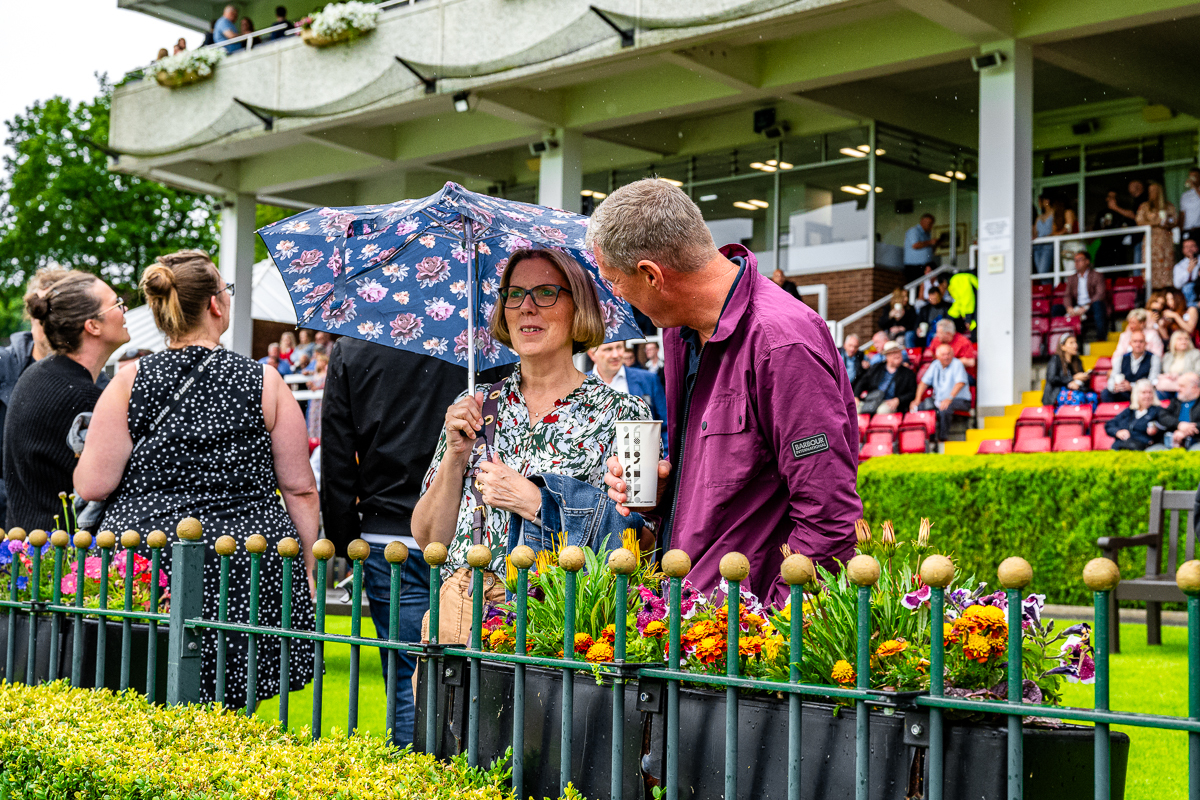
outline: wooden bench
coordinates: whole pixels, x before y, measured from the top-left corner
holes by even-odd
[[[1110,644],[1111,652],[1119,652],[1119,600],[1145,601],[1146,605],[1147,640],[1150,645],[1161,645],[1161,604],[1165,602],[1185,602],[1187,598],[1177,586],[1174,579],[1178,567],[1186,561],[1195,558],[1196,544],[1194,509],[1197,495],[1196,491],[1166,491],[1160,486],[1152,487],[1148,532],[1134,537],[1100,537],[1096,544],[1108,558],[1117,562],[1119,551],[1126,548],[1147,546],[1145,576],[1122,581],[1109,598]],[[1163,562],[1164,544],[1166,558],[1165,571]]]

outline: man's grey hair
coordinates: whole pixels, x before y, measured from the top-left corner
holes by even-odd
[[[1200,374],[1192,372],[1187,372],[1179,376],[1176,383],[1182,383],[1186,382],[1197,385],[1200,385]]]
[[[943,318],[936,323],[936,331],[940,333],[943,331],[956,332],[956,324],[951,320]]]
[[[679,272],[696,272],[717,256],[716,246],[697,206],[685,192],[666,181],[650,178],[637,181],[617,189],[598,206],[590,220],[586,237],[587,245],[600,252],[606,266],[633,275],[640,260],[649,260]]]

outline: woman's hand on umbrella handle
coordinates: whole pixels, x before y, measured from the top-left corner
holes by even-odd
[[[483,422],[482,413],[483,392],[481,391],[458,401],[449,407],[446,414],[447,453],[459,457],[465,456],[470,453],[473,441],[476,437],[476,432],[482,429]]]

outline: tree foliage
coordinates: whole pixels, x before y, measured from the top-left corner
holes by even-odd
[[[218,242],[218,215],[212,198],[184,192],[150,181],[108,170],[108,158],[88,141],[104,147],[107,143],[112,88],[101,75],[99,94],[92,100],[74,104],[61,96],[37,102],[8,122],[6,143],[13,151],[4,157],[4,174],[0,178],[0,334],[7,334],[19,326],[20,298],[24,284],[36,269],[54,263],[96,273],[128,299],[134,299],[141,270],[158,256],[184,248],[199,248],[215,253]]]

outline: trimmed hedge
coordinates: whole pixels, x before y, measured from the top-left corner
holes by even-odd
[[[107,690],[72,689],[62,681],[34,687],[0,683],[0,797],[17,799],[128,800],[214,798],[344,798],[418,800],[512,800],[504,764],[487,771],[466,767],[465,756],[445,764],[428,755],[399,751],[382,737],[335,734],[313,742],[308,737],[282,733],[277,723],[207,706],[153,706],[132,690],[118,695]]]
[[[1158,484],[1169,490],[1195,490],[1200,482],[1200,457],[1177,450],[1162,453],[1102,452],[973,456],[919,455],[873,459],[860,466],[858,484],[865,516],[877,534],[880,522],[893,519],[899,539],[915,539],[921,516],[933,520],[933,546],[953,556],[958,568],[974,572],[982,579],[994,584],[997,565],[1007,556],[1020,555],[1032,563],[1035,591],[1047,595],[1047,602],[1086,605],[1093,601],[1080,576],[1084,565],[1099,554],[1095,541],[1102,536],[1126,536],[1147,532],[1150,489]],[[1121,555],[1121,576],[1131,578],[1145,574],[1145,547]]]

